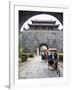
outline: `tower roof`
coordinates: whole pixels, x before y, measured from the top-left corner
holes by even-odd
[[[41,24],[27,24],[30,26],[34,26],[39,27],[37,26],[46,27],[59,27],[59,24],[55,25],[56,24],[43,24],[39,23]]]
[[[56,22],[57,21],[49,20],[31,20],[33,24],[34,23],[50,23],[55,24]]]

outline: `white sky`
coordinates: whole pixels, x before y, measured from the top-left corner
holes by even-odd
[[[24,26],[27,30],[29,28],[28,24],[32,24],[31,20],[47,20],[45,21],[51,20],[56,21],[56,24],[59,24],[59,30],[63,29],[63,27],[59,20],[53,16],[52,15],[44,14],[41,14],[33,16],[26,21],[23,25],[20,31],[23,31]]]

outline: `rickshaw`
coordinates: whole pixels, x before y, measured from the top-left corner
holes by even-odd
[[[59,76],[60,78],[60,70],[58,66],[58,60],[57,49],[55,48],[49,48],[48,51],[48,68],[49,70],[51,66],[55,71],[56,69],[57,73]],[[54,56],[57,55],[56,57]]]

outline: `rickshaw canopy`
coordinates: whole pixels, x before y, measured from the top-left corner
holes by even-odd
[[[50,48],[49,47],[48,51],[54,52],[58,50],[55,48]]]
[[[47,47],[46,46],[42,46],[41,49],[41,51],[43,51],[47,50]]]

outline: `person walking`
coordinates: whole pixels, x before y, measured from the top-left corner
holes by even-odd
[[[46,50],[45,53],[45,59],[47,62],[48,58],[48,50]]]

